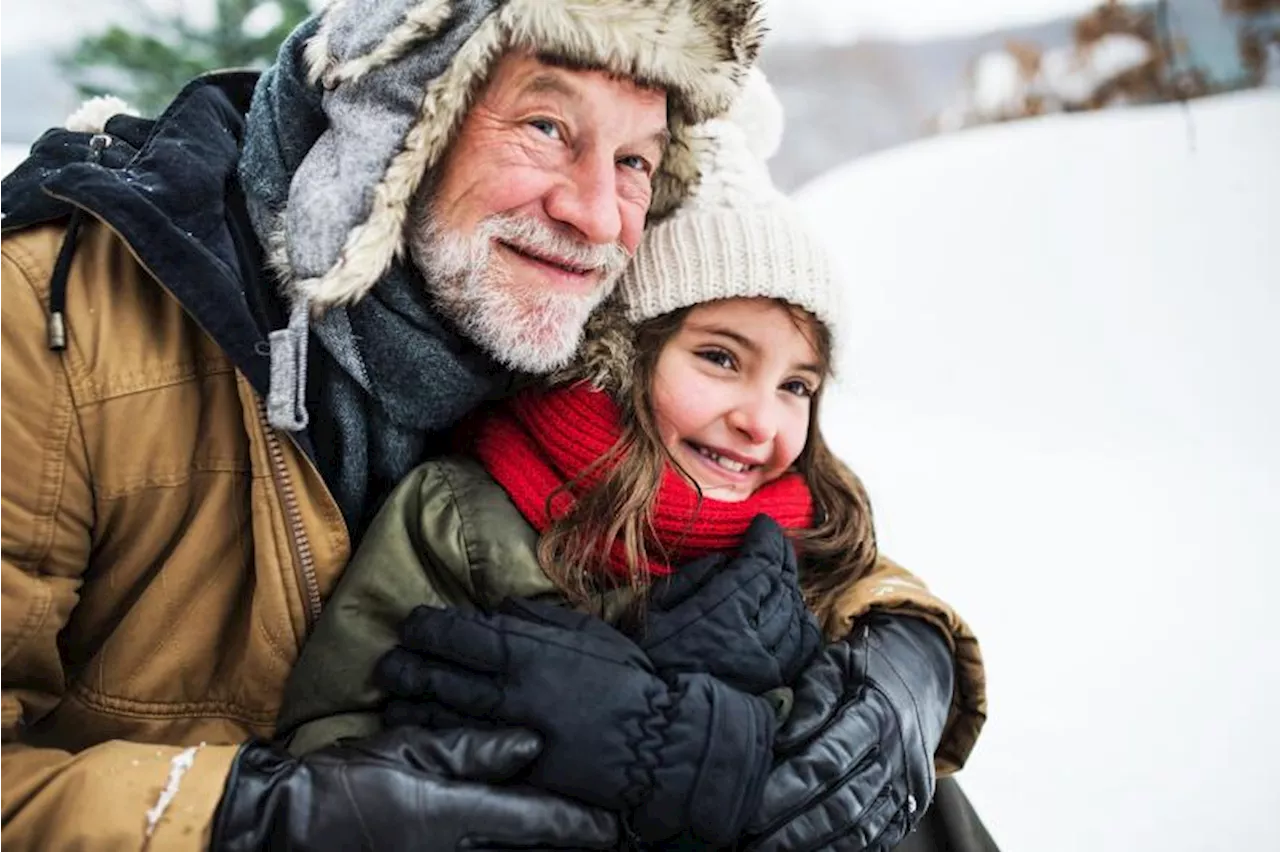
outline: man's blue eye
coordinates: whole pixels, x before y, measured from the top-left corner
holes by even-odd
[[[552,121],[548,119],[537,118],[529,121],[528,124],[549,137],[555,139],[561,138],[558,126]]]
[[[650,174],[652,170],[648,161],[643,157],[636,155],[621,157],[618,162],[622,165],[628,168],[640,171],[646,174]]]

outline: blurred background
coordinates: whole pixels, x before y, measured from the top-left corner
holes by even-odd
[[[1173,101],[1263,85],[1280,86],[1280,4],[1271,0],[1164,0],[1154,3],[1098,3],[1094,0],[809,0],[768,0],[770,35],[761,62],[787,108],[791,130],[771,165],[777,181],[789,190],[853,158],[923,137],[981,124],[1044,114]],[[284,34],[321,2],[311,0],[3,0],[0,112],[5,165],[9,167],[45,128],[61,122],[87,94],[118,94],[143,113],[155,113],[193,75],[212,68],[266,65]]]
[[[1275,0],[1166,0],[1150,4],[1049,0],[774,0],[767,4],[772,34],[760,61],[787,109],[787,131],[770,167],[833,249],[849,283],[846,303],[855,337],[843,347],[839,385],[823,416],[833,446],[867,481],[884,550],[917,572],[969,619],[988,661],[990,721],[960,782],[1004,850],[1207,850],[1274,847],[1280,788],[1270,764],[1280,749],[1280,673],[1270,621],[1280,590],[1280,57],[1280,3]],[[144,112],[155,111],[192,75],[207,68],[266,64],[282,36],[315,5],[304,0],[5,0],[1,17],[0,132],[6,173],[47,126],[60,123],[88,93],[117,93]]]

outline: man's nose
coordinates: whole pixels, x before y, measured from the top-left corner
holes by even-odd
[[[612,157],[592,152],[578,157],[562,179],[549,193],[544,204],[547,214],[555,220],[575,229],[586,242],[599,245],[616,243],[621,237],[622,221],[617,181],[617,168]]]

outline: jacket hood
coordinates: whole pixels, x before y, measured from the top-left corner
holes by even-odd
[[[95,152],[91,142],[97,134],[57,128],[47,132],[34,144],[30,156],[2,181],[3,232],[66,219],[79,209],[102,221],[125,241],[138,260],[221,347],[261,394],[267,393],[269,360],[265,348],[265,328],[273,323],[276,306],[262,302],[272,291],[261,278],[262,254],[249,223],[235,171],[244,122],[257,74],[248,71],[206,75],[188,84],[159,118],[151,120],[116,114],[102,128],[106,146]]]
[[[551,55],[573,65],[607,70],[667,90],[671,145],[655,179],[650,218],[660,218],[674,209],[697,183],[697,166],[685,129],[727,110],[756,56],[763,31],[758,0],[336,0],[322,14],[303,52],[309,82],[323,90],[321,102],[328,124],[297,167],[284,209],[274,210],[264,241],[270,248],[272,265],[291,290],[319,309],[362,299],[403,251],[403,232],[411,201],[425,173],[441,161],[476,93],[501,55],[516,48]]]

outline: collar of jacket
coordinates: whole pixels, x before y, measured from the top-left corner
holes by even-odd
[[[60,129],[48,130],[33,147],[30,157],[3,181],[3,233],[68,217],[76,206],[105,223],[126,242],[138,259],[224,351],[264,399],[270,379],[266,329],[282,324],[281,308],[265,271],[262,249],[251,229],[235,169],[257,72],[234,71],[207,75],[190,82],[157,120],[146,120],[120,115],[108,121],[104,130],[111,140],[96,163],[89,160],[89,134]]]

